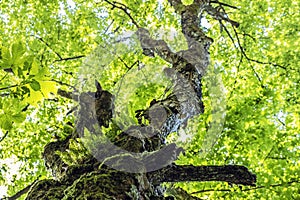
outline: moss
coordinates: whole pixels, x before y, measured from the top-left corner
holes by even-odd
[[[28,194],[26,198],[26,200],[32,200],[51,199],[62,199],[64,195],[64,191],[67,187],[66,185],[62,185],[57,181],[50,179],[52,180],[43,180],[36,183]]]

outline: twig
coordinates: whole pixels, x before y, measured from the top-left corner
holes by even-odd
[[[243,59],[243,55],[244,54],[240,53],[241,55],[240,56],[240,60],[238,66],[237,65],[237,70],[233,85],[233,89],[231,91],[229,95],[228,100],[231,99],[233,92],[236,88],[237,80],[238,75],[240,71],[240,67],[242,63]]]
[[[241,144],[241,140],[238,140],[238,141],[233,148],[233,150],[238,146]],[[224,161],[225,164],[228,160],[231,154],[229,153],[226,157]]]
[[[0,93],[0,97],[6,97],[10,95],[10,93],[2,93],[1,95]]]
[[[238,47],[235,46],[235,43],[233,38],[226,27],[222,22],[221,20],[220,22],[221,26],[225,29],[225,33],[226,32],[233,43],[233,44],[236,48],[240,48],[242,52],[242,53],[246,58],[247,59],[249,60],[247,56],[246,56],[244,51],[239,42],[238,43]],[[255,70],[253,66],[250,63],[250,66],[256,77],[260,83],[261,87],[264,88],[266,87],[263,84],[261,79],[258,74]],[[236,33],[236,37],[238,38],[238,42],[239,40],[238,36]]]
[[[70,60],[79,59],[85,57],[85,55],[82,55],[78,56],[64,58],[61,58],[57,60],[56,60],[53,62],[66,61]]]
[[[6,131],[6,132],[2,138],[1,137],[0,142],[2,142],[8,134],[8,131]]]
[[[121,3],[115,1],[111,2],[107,0],[103,0],[107,3],[113,6],[113,8],[111,9],[117,8],[123,11],[131,20],[134,25],[138,28],[140,28],[140,26],[138,24],[129,13],[128,10],[130,10],[127,6]],[[120,6],[116,5],[118,4],[122,6]]]
[[[138,60],[136,61],[129,67],[123,59],[119,56],[118,57],[128,70],[132,69],[138,62]]]
[[[239,27],[239,23],[230,19],[227,14],[225,10],[222,6],[214,7],[209,4],[205,6],[205,11],[214,18],[218,20],[222,20],[230,23],[232,26]]]
[[[0,81],[4,80],[8,74],[7,72],[1,79]]]
[[[120,79],[120,83],[116,94],[119,94],[121,87],[125,77],[130,70],[131,69],[133,68],[135,64],[139,62],[138,60],[136,61],[135,61],[129,68],[127,64],[123,62],[125,66],[127,69],[127,71],[122,75]],[[120,56],[119,58],[121,59]]]
[[[71,110],[70,110],[66,113],[66,117],[67,116],[73,112],[77,109],[78,109],[78,106],[74,106],[76,107],[71,108]]]
[[[229,37],[233,44],[235,48],[237,48],[239,47],[236,47],[235,42],[233,38],[229,32],[227,28],[222,22],[220,19],[219,22],[220,23],[222,28],[224,28],[225,31]]]
[[[222,22],[221,20],[220,22],[221,26],[222,26],[227,34],[231,40],[233,44],[235,47],[236,48],[241,50],[242,56],[246,56],[245,57],[248,61],[252,61],[250,60],[249,59],[241,46],[239,38],[237,32],[235,32],[236,38],[237,36],[238,43],[238,47],[236,47],[235,43],[233,38],[226,27]],[[262,83],[262,81],[258,74],[255,70],[253,66],[250,63],[250,66],[255,76],[258,80],[259,81],[262,88],[266,88],[265,87]],[[232,26],[233,28],[235,27],[233,26]]]
[[[234,26],[232,26],[234,31],[235,35],[236,36],[239,47],[239,48],[244,56],[245,56],[246,59],[250,61],[255,62],[259,64],[265,64],[272,65],[276,67],[279,67],[283,69],[287,70],[287,68],[281,65],[275,63],[269,62],[264,62],[250,58],[249,58],[244,50],[241,45],[240,38],[239,40],[238,34]]]
[[[285,127],[287,125],[279,118],[276,119]]]
[[[236,30],[237,24],[236,26],[236,22],[229,19],[230,18],[225,18],[219,14],[218,13],[216,9],[212,7],[208,7],[207,12],[212,15],[216,15],[214,16],[222,18],[217,20],[220,22],[222,28],[224,28],[226,32],[236,48],[237,48],[234,41],[233,37],[231,35],[228,30],[222,22],[221,20],[223,20],[228,21],[231,25],[233,29],[238,43],[238,47],[242,53],[245,58],[250,61],[255,62],[259,64],[265,64],[272,65],[276,67],[279,67],[286,70],[287,69],[286,67],[275,63],[269,62],[264,62],[250,58],[248,56],[244,50],[241,44],[240,39]],[[223,5],[223,3],[216,1],[212,1],[209,3],[217,3],[221,5]],[[254,38],[249,35],[246,35],[250,37],[254,40]],[[256,75],[259,80],[261,80],[260,79],[255,72]],[[225,5],[230,7],[229,5],[225,4]],[[225,11],[224,12],[224,14],[226,14]],[[221,9],[224,10],[223,8]]]
[[[105,36],[106,35],[108,31],[114,22],[114,19],[113,19],[104,32]]]
[[[271,149],[263,160],[264,162],[268,157],[269,159],[269,157],[274,149],[274,144]]]
[[[224,3],[217,1],[210,1],[210,3],[215,3],[220,5],[223,6],[229,7],[234,9],[238,9],[238,7],[234,6]]]
[[[253,40],[255,42],[256,42],[256,38],[255,38],[249,34],[245,33],[237,33],[239,34],[245,36],[243,37],[247,36]]]
[[[18,85],[11,85],[13,86],[9,86],[1,88],[0,89],[0,90],[4,90],[16,87],[20,86]]]
[[[51,81],[55,82],[61,85],[70,87],[71,88],[75,91],[77,91],[75,87],[69,84],[65,83],[64,82],[53,79],[51,79]]]
[[[59,53],[53,50],[51,46],[42,38],[38,36],[32,35],[30,35],[36,38],[42,42],[43,43],[55,53],[59,58],[61,61],[63,59]]]
[[[265,89],[266,88],[265,84],[264,86],[261,78],[260,78],[258,74],[254,68],[254,67],[250,62],[249,64],[255,76],[259,82],[261,87],[261,88]]]

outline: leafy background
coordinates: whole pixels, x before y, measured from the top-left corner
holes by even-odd
[[[185,132],[188,136],[173,135],[168,139],[175,141],[186,149],[186,155],[181,157],[177,162],[181,164],[208,165],[238,164],[246,166],[257,174],[257,187],[240,187],[218,182],[200,183],[181,183],[175,184],[204,199],[300,199],[300,105],[299,32],[299,1],[286,0],[282,1],[277,0],[247,1],[225,0],[223,2],[237,7],[238,9],[226,8],[230,18],[239,22],[240,26],[235,33],[233,28],[226,24],[227,29],[220,29],[219,22],[205,15],[202,23],[207,34],[215,40],[211,48],[211,67],[207,75],[216,73],[221,77],[226,103],[226,115],[224,125],[214,146],[204,155],[202,149],[204,139],[212,118],[212,99],[208,90],[211,78],[204,79],[204,101],[206,110],[204,114],[190,122]],[[5,0],[1,2],[0,17],[0,109],[0,179],[1,191],[7,191],[8,196],[13,195],[36,179],[43,179],[50,176],[44,166],[41,154],[46,143],[64,135],[71,129],[67,122],[74,123],[74,116],[67,113],[75,106],[73,102],[58,95],[57,88],[71,91],[79,87],[78,74],[84,60],[98,46],[104,44],[113,35],[136,30],[126,14],[115,8],[105,1],[92,1],[68,0],[42,1],[22,0],[9,1]],[[174,50],[185,49],[181,34],[175,34],[173,38],[161,35],[161,30],[173,33],[179,31],[179,18],[165,0],[118,0],[128,7],[133,18],[142,26],[150,30],[153,36],[165,38]],[[154,72],[153,66],[166,66],[160,59],[149,60],[141,55],[141,50],[131,54],[125,54],[119,59],[109,64],[101,74],[101,84],[111,91],[117,91],[119,82],[126,74],[136,74],[139,70],[146,75]],[[164,88],[156,84],[152,85],[141,79],[139,84],[143,84],[137,94],[129,97],[128,112],[132,115],[135,109],[146,107],[153,98],[162,95]],[[138,60],[145,65],[141,70],[138,64],[133,64]],[[243,55],[239,45],[241,45],[247,58]],[[131,86],[136,83],[127,83]]]

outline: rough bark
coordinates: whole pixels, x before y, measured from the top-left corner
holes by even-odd
[[[136,111],[136,116],[140,124],[123,131],[112,129],[116,133],[114,138],[110,138],[110,143],[98,143],[92,156],[88,156],[74,165],[66,164],[56,151],[65,152],[69,147],[69,142],[83,135],[85,129],[96,136],[102,134],[94,125],[108,127],[112,116],[113,108],[113,95],[107,91],[102,90],[101,85],[96,81],[96,92],[82,93],[75,97],[80,104],[79,116],[75,132],[63,140],[49,143],[44,150],[44,157],[46,165],[52,172],[55,179],[38,181],[32,188],[26,199],[30,200],[41,199],[172,199],[172,197],[164,197],[164,191],[159,185],[164,182],[197,181],[223,181],[234,184],[255,185],[256,177],[246,167],[233,165],[225,166],[180,166],[173,164],[182,149],[173,144],[166,144],[165,139],[169,134],[185,126],[189,118],[202,113],[204,109],[202,101],[201,80],[209,64],[209,47],[213,40],[205,35],[199,26],[200,22],[199,16],[204,8],[211,8],[208,1],[195,0],[193,4],[185,6],[178,0],[168,0],[175,10],[181,17],[182,32],[185,36],[189,47],[186,51],[172,52],[165,41],[153,39],[147,29],[139,27],[136,33],[146,56],[159,56],[173,66],[164,70],[165,74],[173,81],[173,92],[164,99],[151,101],[148,109]],[[72,98],[68,93],[60,91],[63,97]],[[142,124],[143,120],[149,120],[149,125]],[[135,173],[128,172],[128,169],[133,169]],[[198,199],[195,197],[188,197],[192,199]],[[114,146],[121,147],[117,150]]]

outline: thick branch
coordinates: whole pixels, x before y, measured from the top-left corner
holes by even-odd
[[[70,92],[60,89],[58,89],[57,94],[63,97],[73,100],[78,101],[78,95],[76,95],[72,92]]]
[[[19,198],[23,195],[27,193],[28,193],[28,192],[34,184],[38,182],[38,179],[37,179],[29,185],[18,192],[14,195],[13,196],[4,198],[4,200],[15,200]]]
[[[153,183],[158,184],[165,182],[171,182],[194,181],[222,181],[234,184],[238,184],[245,185],[255,186],[256,180],[256,175],[250,172],[246,167],[242,166],[235,165],[215,166],[205,166],[177,165],[172,165],[157,171],[148,173],[150,179]]]
[[[296,183],[296,184],[300,184],[300,179],[299,181],[295,180],[296,181],[291,181],[278,184],[269,185],[265,186],[263,185],[255,187],[247,188],[240,190],[241,191],[245,191],[243,192],[249,191],[256,190],[264,188],[268,189],[272,189],[278,187],[286,187]],[[208,192],[230,192],[233,190],[227,189],[221,189],[217,190],[212,188],[212,189],[203,190],[190,193],[192,194],[196,194]]]

